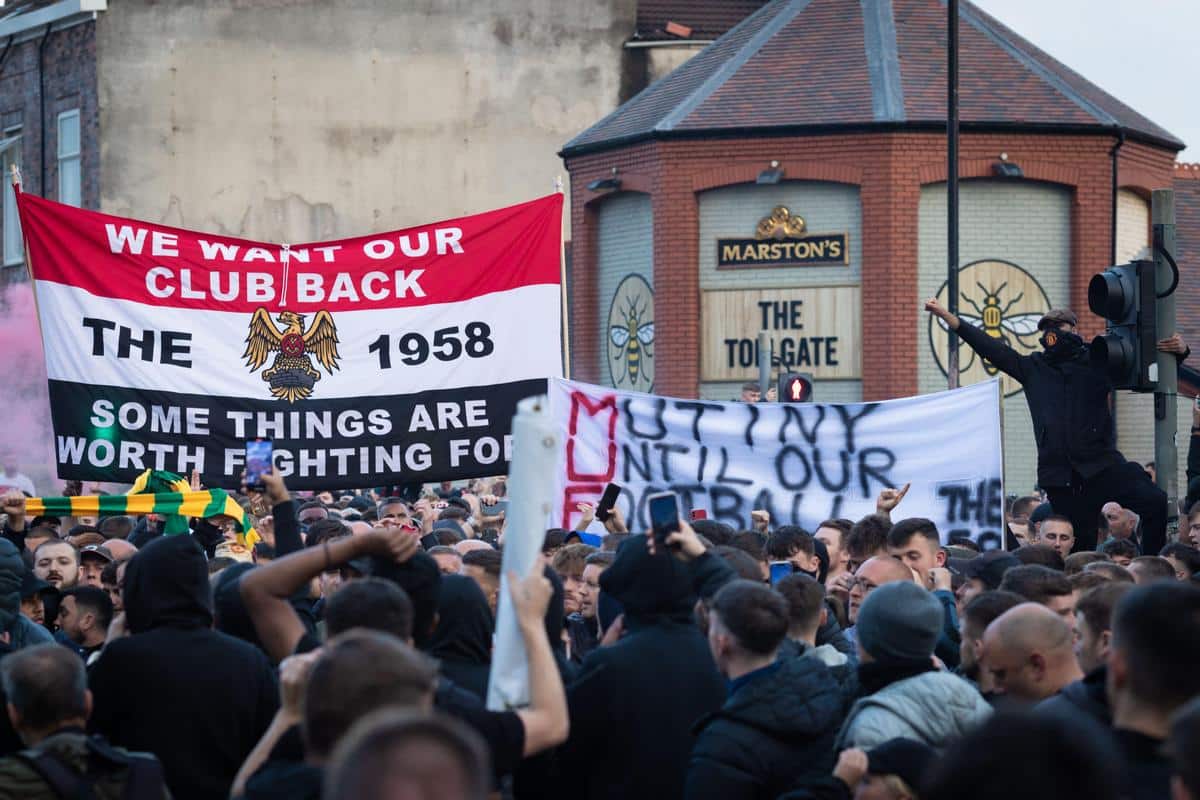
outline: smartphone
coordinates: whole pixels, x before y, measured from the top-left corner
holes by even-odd
[[[794,573],[794,565],[788,561],[771,561],[769,565],[770,582],[772,586],[777,585],[780,581]]]
[[[694,521],[707,519],[707,511],[704,509],[695,509],[691,511],[691,519]]]
[[[608,483],[600,500],[595,509],[595,518],[602,523],[607,521],[618,497],[620,492],[620,487],[617,483]]]
[[[658,547],[666,548],[666,538],[671,532],[679,530],[679,508],[677,496],[671,492],[651,494],[648,498],[648,503],[652,532]]]
[[[439,539],[434,533],[430,533],[420,538],[420,543],[423,549],[427,551],[439,545]]]
[[[508,500],[501,500],[493,505],[480,504],[481,511],[481,515],[486,517],[497,516],[502,512],[506,513],[508,506]]]
[[[272,469],[273,449],[273,440],[261,438],[247,441],[245,446],[246,460],[246,484],[248,489],[261,490],[265,489],[262,479],[263,474]]]

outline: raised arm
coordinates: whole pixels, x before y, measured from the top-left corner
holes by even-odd
[[[288,730],[302,722],[302,700],[311,668],[319,655],[319,650],[314,652],[290,656],[279,665],[280,704],[268,728],[246,759],[236,775],[231,792],[231,797],[239,797],[244,793],[247,782],[266,762],[279,741]]]
[[[240,580],[240,592],[264,648],[274,662],[279,662],[293,653],[306,630],[288,599],[324,570],[343,564],[362,555],[371,554],[392,558],[398,562],[406,561],[420,548],[417,536],[398,529],[376,529],[366,534],[338,539],[296,552],[249,571]]]
[[[959,337],[979,355],[989,361],[1002,371],[1020,381],[1024,381],[1024,368],[1023,357],[999,339],[991,336],[979,329],[962,321],[939,304],[935,297],[925,300],[924,309],[942,321],[946,327],[958,333]]]
[[[26,520],[26,503],[24,494],[17,490],[10,490],[0,500],[0,509],[8,516],[2,532],[3,537],[9,541],[20,551],[25,550]]]
[[[262,481],[265,487],[268,501],[271,505],[275,539],[276,558],[280,558],[304,548],[296,515],[296,509],[282,477],[272,470],[262,475]]]
[[[550,582],[544,578],[540,561],[530,575],[523,579],[510,572],[508,576],[508,585],[528,659],[530,682],[530,706],[516,711],[525,729],[524,754],[527,757],[566,741],[569,731],[569,723],[565,691],[545,628],[545,614],[553,592]]]

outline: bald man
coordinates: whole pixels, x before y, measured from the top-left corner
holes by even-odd
[[[995,690],[1021,703],[1035,703],[1055,694],[1068,684],[1084,678],[1073,649],[1073,631],[1060,615],[1040,604],[1024,603],[1009,610],[993,621],[986,629],[983,642],[983,666],[991,674]]]
[[[1107,522],[1110,539],[1128,539],[1132,538],[1136,541],[1135,533],[1140,520],[1137,514],[1115,502],[1110,501],[1102,506],[1101,512]]]
[[[866,598],[876,587],[889,583],[903,581],[914,581],[914,572],[899,560],[890,556],[877,556],[869,559],[862,564],[855,573],[849,594],[848,617],[852,625],[856,623],[858,612]]]
[[[484,549],[490,550],[494,548],[486,542],[476,539],[465,539],[453,545],[454,549],[459,552],[461,556],[473,550]]]
[[[138,548],[125,540],[121,539],[108,539],[102,544],[111,554],[116,561],[126,560],[133,557],[137,552]]]

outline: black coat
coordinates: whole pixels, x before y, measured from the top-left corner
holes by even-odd
[[[250,644],[210,629],[213,617],[206,561],[202,548],[188,534],[157,537],[133,557],[126,570],[124,595],[127,621],[132,635],[110,642],[89,672],[89,684],[95,701],[89,729],[106,736],[112,743],[128,749],[153,752],[162,763],[168,787],[177,800],[216,800],[227,797],[235,774],[270,723],[279,703],[275,676],[265,654]]]
[[[828,776],[834,765],[834,742],[843,717],[843,694],[830,670],[814,658],[784,658],[778,661],[774,671],[738,688],[718,711],[697,725],[698,737],[690,759],[685,794],[687,800],[772,800],[782,793]]]
[[[447,575],[442,578],[438,604],[438,622],[428,648],[428,653],[439,661],[441,674],[475,695],[482,701],[486,700],[488,686],[494,621],[486,598],[476,581],[470,577],[458,575]]]
[[[1069,487],[1074,472],[1087,479],[1125,460],[1117,449],[1115,428],[1108,404],[1108,397],[1113,388],[1105,370],[1092,366],[1087,348],[1070,358],[1057,361],[1040,352],[1022,356],[1001,341],[966,323],[960,323],[957,333],[966,344],[1001,370],[1022,384],[1033,423],[1038,452],[1038,484],[1043,487]]]
[[[682,797],[687,766],[694,741],[692,730],[697,721],[722,707],[727,689],[713,661],[706,641],[693,622],[693,568],[668,555],[649,556],[644,535],[635,535],[622,544],[614,562],[601,576],[601,589],[618,600],[624,608],[624,637],[616,644],[595,650],[584,660],[580,675],[567,690],[571,727],[570,738],[562,750],[561,773],[569,782],[570,795],[578,800],[675,800]],[[710,566],[721,559],[707,554],[697,561]],[[715,565],[715,572],[725,569],[723,563]]]
[[[1056,694],[1040,702],[1036,707],[1037,713],[1069,716],[1076,714],[1084,714],[1107,728],[1111,723],[1111,713],[1106,694],[1106,667],[1102,666],[1089,673],[1081,680],[1070,683]]]

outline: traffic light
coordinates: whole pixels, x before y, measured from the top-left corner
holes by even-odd
[[[1154,391],[1157,381],[1155,264],[1151,261],[1140,260],[1111,267],[1091,279],[1088,289],[1088,303],[1092,312],[1106,319],[1106,331],[1091,342],[1092,364],[1106,369],[1115,388],[1139,391]]]
[[[785,373],[780,375],[778,391],[778,402],[811,402],[813,398],[813,376],[806,373]]]

